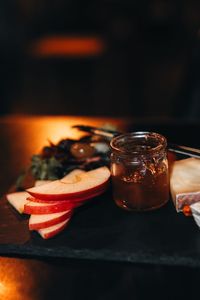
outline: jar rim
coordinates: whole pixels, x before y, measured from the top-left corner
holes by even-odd
[[[111,149],[120,154],[125,155],[146,155],[155,153],[160,151],[166,149],[167,145],[167,139],[162,134],[154,132],[146,131],[134,131],[136,132],[131,132],[118,135],[118,136],[113,137],[110,143]],[[157,141],[157,145],[149,147],[150,148],[144,147],[146,148],[138,147],[138,148],[134,150],[132,149],[130,150],[125,147],[122,147],[125,142],[126,140],[126,143],[133,141],[134,138],[141,138],[143,137],[147,142],[148,138],[154,139],[154,141]],[[123,142],[124,139],[124,143]]]

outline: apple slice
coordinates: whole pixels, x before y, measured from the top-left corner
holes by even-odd
[[[71,179],[67,178],[63,178],[60,180],[56,180],[50,183],[40,186],[27,189],[27,192],[34,197],[39,199],[46,200],[65,200],[69,199],[72,200],[74,199],[82,201],[82,200],[91,198],[102,193],[107,189],[110,176],[110,170],[104,166],[75,176]]]
[[[27,201],[35,202],[40,203],[46,204],[44,203],[49,204],[55,204],[59,202],[60,201],[56,200],[51,201],[53,200],[48,200],[48,201],[36,198],[33,197],[28,194]],[[69,202],[69,200],[66,200],[67,201]],[[62,201],[63,203],[64,201],[64,200]]]
[[[30,195],[25,191],[21,191],[23,192],[14,192],[6,195],[6,197],[9,203],[21,214],[24,212],[24,205],[28,202],[27,199],[27,197]]]
[[[22,191],[20,192],[14,192],[6,195],[6,197],[8,201],[18,212],[22,214],[24,211],[24,205],[28,202],[27,198],[29,195],[26,191]],[[35,182],[35,186],[37,186],[45,184],[51,182],[50,180],[39,180]]]
[[[24,205],[28,203],[27,198],[30,196],[26,191],[21,191],[23,192],[14,192],[6,195],[6,197],[9,203],[20,213],[24,213]],[[84,173],[85,171],[79,169],[75,169],[64,177],[65,180],[74,178],[76,175]],[[51,182],[53,181],[47,180],[36,180],[35,185],[36,186],[40,186]],[[75,205],[71,205],[65,206],[71,208],[79,206],[77,203]],[[42,202],[38,199],[31,198],[33,199],[30,200],[35,201],[34,200],[37,202]],[[65,210],[68,209],[67,207]],[[48,213],[51,213],[51,209],[50,212]],[[29,200],[31,199],[28,199]],[[52,204],[52,201],[51,202]]]
[[[84,170],[76,169],[72,171],[65,176],[64,175],[63,180],[71,181],[78,175],[85,173],[85,171]],[[45,203],[43,202],[47,203],[46,202],[52,203],[53,202],[57,202],[57,200],[51,200],[51,199],[48,201],[43,200],[38,198],[30,197],[28,197],[27,200],[35,202],[40,202]],[[52,180],[37,180],[36,179],[34,187],[35,185],[35,187],[39,186],[52,182]],[[29,194],[27,195],[29,196]]]
[[[107,190],[108,186],[108,184],[105,184],[98,188],[100,189],[94,189],[92,193],[79,194],[81,195],[77,198],[67,198],[61,200],[53,198],[55,199],[53,200],[49,197],[44,199],[32,197],[32,196],[27,197],[27,201],[28,200],[33,202],[44,203],[54,204],[61,201],[62,202],[67,202],[67,201],[73,204],[78,203],[76,202],[83,204],[81,203],[85,202],[90,199],[100,195],[101,194]]]
[[[86,173],[86,171],[79,169],[75,169],[69,173],[62,178],[64,180],[73,181],[71,180],[76,179],[76,175],[77,177],[78,175]]]
[[[74,180],[72,179],[76,177],[75,176],[79,175],[85,172],[84,170],[76,169],[75,169],[63,177],[64,180]],[[50,183],[54,180],[36,180],[34,186],[37,186],[35,187],[39,186],[49,183]]]
[[[75,169],[63,177],[64,181],[65,179],[68,180],[73,180],[74,177],[75,179],[75,176],[81,174],[85,172],[84,170],[79,169]],[[39,179],[35,181],[34,185],[35,187],[40,186],[45,184],[50,183],[55,180],[46,180],[48,179],[44,180]]]
[[[29,214],[41,214],[39,215],[46,214],[50,214],[54,213],[63,212],[67,210],[71,210],[82,205],[82,203],[80,202],[72,203],[69,201],[59,201],[52,203],[43,203],[39,202],[27,201],[24,206],[24,213]]]
[[[41,235],[43,239],[47,239],[52,237],[56,235],[62,231],[67,225],[70,220],[70,217],[64,221],[52,226],[45,228],[41,229],[40,228],[37,232]]]
[[[52,182],[52,180],[36,180],[34,186],[39,186]]]
[[[57,213],[40,215],[36,215],[32,214],[29,219],[29,229],[32,230],[37,230],[55,225],[68,219],[72,215],[73,211],[74,210],[68,210],[63,212]]]

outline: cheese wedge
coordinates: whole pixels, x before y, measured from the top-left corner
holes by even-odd
[[[186,158],[188,159],[177,160],[173,165],[171,170],[170,183],[170,189],[172,198],[177,211],[181,211],[185,205],[190,205],[199,201],[200,201],[200,159],[192,158]]]

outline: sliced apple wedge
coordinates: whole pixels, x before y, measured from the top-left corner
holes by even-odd
[[[85,171],[83,170],[77,169],[75,169],[63,177],[63,180],[68,180],[70,181],[78,175],[83,174],[81,173],[85,173]],[[35,187],[43,185],[49,183],[50,183],[54,180],[36,180],[34,185]]]
[[[59,201],[52,203],[43,203],[39,202],[27,201],[24,206],[24,213],[29,214],[38,214],[40,215],[45,214],[49,214],[61,212],[68,210],[71,210],[82,205],[82,203],[80,202],[72,203],[69,201]]]
[[[74,179],[75,177],[76,179],[76,176],[86,173],[86,171],[79,169],[75,169],[69,173],[62,178],[64,180],[68,180],[70,181]]]
[[[27,189],[27,192],[34,197],[39,199],[51,201],[49,200],[68,200],[68,199],[72,200],[74,199],[82,201],[82,200],[91,198],[102,193],[107,189],[110,176],[110,170],[106,167],[101,167],[96,169],[76,175],[72,179],[64,178],[60,180],[56,180],[50,183],[40,186]]]
[[[70,220],[70,216],[68,219],[62,222],[52,226],[45,228],[37,230],[37,232],[41,235],[43,239],[46,239],[51,238],[61,232],[67,225]]]
[[[63,212],[50,214],[38,215],[34,215],[32,214],[29,219],[29,229],[32,230],[37,230],[49,227],[55,225],[68,219],[72,215],[73,211],[74,210],[68,210]]]
[[[24,212],[24,205],[28,202],[27,199],[27,197],[30,195],[25,191],[21,191],[23,192],[14,192],[6,195],[6,197],[9,203],[21,214]]]
[[[6,195],[6,197],[9,203],[20,213],[24,213],[24,205],[28,202],[27,197],[31,196],[25,191],[20,191],[22,192],[14,192]],[[37,186],[42,185],[53,181],[47,180],[39,180],[35,182],[35,186]]]
[[[52,182],[52,180],[36,180],[34,186],[39,186]]]
[[[77,202],[82,204],[83,203],[90,199],[100,195],[107,190],[108,186],[108,183],[107,183],[98,188],[93,190],[92,193],[90,192],[82,194],[82,193],[76,198],[70,197],[66,197],[66,199],[53,198],[53,201],[51,197],[40,198],[36,198],[32,196],[27,197],[27,200],[34,202],[54,204],[58,202],[69,202],[72,204],[76,205]]]
[[[27,201],[36,202],[37,203],[41,203],[46,204],[44,203],[49,204],[55,204],[59,201],[57,200],[52,200],[54,201],[50,200],[46,201],[47,200],[40,199],[33,197],[28,194]],[[64,202],[64,201],[65,200],[61,201]],[[68,200],[67,200],[68,202],[70,201]]]

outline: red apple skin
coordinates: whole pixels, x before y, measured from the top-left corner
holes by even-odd
[[[48,184],[43,185],[38,187],[32,187],[26,191],[32,196],[39,199],[48,201],[53,200],[51,201],[59,200],[57,201],[64,200],[74,200],[72,199],[81,200],[87,198],[89,198],[91,194],[96,194],[97,191],[101,190],[105,190],[109,183],[110,174],[110,170],[105,166],[86,172],[85,172],[78,177],[76,177],[74,182],[69,182],[64,179],[56,180]],[[74,184],[67,184],[72,183]]]
[[[48,239],[53,237],[65,229],[65,228],[68,224],[70,220],[70,217],[64,224],[59,227],[59,226],[55,229],[47,233],[46,233],[42,231],[46,229],[39,229],[37,232],[41,235],[43,239]],[[57,225],[59,225],[58,223]]]
[[[71,203],[79,202],[83,202],[97,196],[102,194],[103,193],[108,189],[109,183],[108,181],[97,188],[88,190],[90,192],[82,194],[81,191],[79,196],[75,197],[75,196],[70,198],[70,197],[65,198],[67,199],[60,199],[58,196],[56,200],[55,201],[55,197],[53,201],[50,195],[45,195],[48,197],[41,198],[33,196],[31,197],[27,197],[27,200],[35,202],[43,203],[47,203],[51,204],[52,203],[56,203],[61,201],[63,202],[67,202],[67,201]],[[77,193],[76,193],[77,195],[79,194]],[[82,195],[81,197],[81,193]],[[57,196],[56,194],[55,196]]]
[[[68,211],[64,214],[63,215],[53,219],[47,220],[43,222],[34,223],[30,223],[30,218],[29,221],[29,230],[37,230],[42,229],[55,225],[64,221],[67,220],[67,219],[72,217],[73,211],[74,210],[70,210]]]
[[[70,200],[70,199],[63,201],[65,200],[59,201],[52,201],[52,202],[34,198],[35,197],[29,197],[26,199],[30,200],[29,202],[24,205],[24,213],[27,214],[47,214],[61,212],[69,209],[73,209],[78,207],[82,205],[92,198],[96,197],[104,193],[108,186],[104,186],[102,190],[97,190],[95,193],[91,194],[84,198],[80,199],[76,199]],[[34,206],[32,205],[38,202],[38,206]],[[41,202],[41,206],[39,205]],[[46,204],[45,206],[42,204]]]
[[[70,193],[62,194],[43,194],[32,192],[28,190],[27,190],[30,195],[37,199],[43,200],[47,202],[54,201],[61,201],[67,200],[72,201],[70,200],[81,201],[85,200],[95,197],[92,195],[100,194],[106,191],[109,186],[109,179],[105,182],[104,182],[101,184],[92,188],[79,192]]]
[[[48,204],[41,206],[42,205],[35,206],[32,204],[36,202],[32,202],[31,204],[30,200],[28,204],[27,202],[24,206],[24,213],[27,214],[48,214],[62,212],[67,210],[71,210],[82,205],[79,203],[70,203],[69,201],[67,202],[61,203],[63,202],[57,202],[54,204]]]
[[[41,199],[30,196],[27,197],[27,201],[28,201],[36,203],[47,204],[51,205],[59,203],[63,202],[61,203],[63,204],[67,203],[69,204],[70,202],[74,202],[74,199],[73,201],[67,200],[60,201],[58,200],[48,201]],[[78,200],[77,202],[79,202]]]

